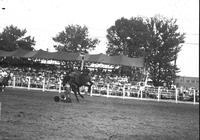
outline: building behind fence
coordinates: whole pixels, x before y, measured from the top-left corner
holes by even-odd
[[[199,77],[191,77],[181,76],[177,78],[175,82],[175,84],[178,86],[176,87],[182,88],[180,87],[184,88],[187,88],[188,89],[192,87],[196,89],[199,89]]]

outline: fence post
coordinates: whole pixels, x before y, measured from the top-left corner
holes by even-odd
[[[30,76],[28,76],[28,90],[30,90]]]
[[[127,89],[128,89],[127,94],[128,97],[130,97],[130,84]]]
[[[13,88],[15,88],[15,84],[16,78],[14,75],[13,80]]]
[[[95,85],[92,85],[91,88],[90,92],[90,96],[92,96],[93,90],[93,86]]]
[[[178,89],[176,87],[175,92],[175,98],[177,104],[178,98]]]
[[[107,99],[109,96],[109,84],[107,84]]]
[[[59,80],[59,93],[61,93],[61,82],[62,82],[60,77]]]
[[[45,89],[45,77],[43,77],[43,90],[42,90],[44,93]]]
[[[183,92],[183,87],[181,85],[180,90],[181,95]]]
[[[139,88],[137,93],[139,94],[137,95],[139,99],[140,95],[140,88]]]
[[[160,101],[160,94],[161,90],[159,86],[158,88],[158,101]]]
[[[196,104],[196,94],[195,96],[196,93],[194,88],[193,93],[194,100],[193,104]]]

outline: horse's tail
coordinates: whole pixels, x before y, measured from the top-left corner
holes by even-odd
[[[3,78],[2,83],[4,86],[8,86],[8,82],[10,78],[10,75],[8,75],[8,76]]]

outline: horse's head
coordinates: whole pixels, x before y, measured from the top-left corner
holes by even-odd
[[[70,80],[70,76],[68,74],[64,76],[62,83],[62,84],[64,87],[67,82],[68,84]]]

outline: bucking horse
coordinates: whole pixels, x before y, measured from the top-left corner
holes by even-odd
[[[72,91],[73,91],[76,98],[79,103],[79,100],[77,94],[78,93],[81,98],[84,98],[84,96],[80,94],[80,87],[85,86],[89,87],[88,88],[88,90],[89,94],[91,90],[91,85],[92,87],[93,83],[91,80],[91,76],[90,76],[88,71],[82,71],[84,72],[76,71],[71,71],[73,72],[69,72],[64,76],[62,84],[63,84],[64,87],[67,82],[69,84]]]
[[[7,76],[0,79],[0,92],[3,92],[5,89],[7,85],[8,87],[8,81],[9,81],[11,77],[9,73]]]

